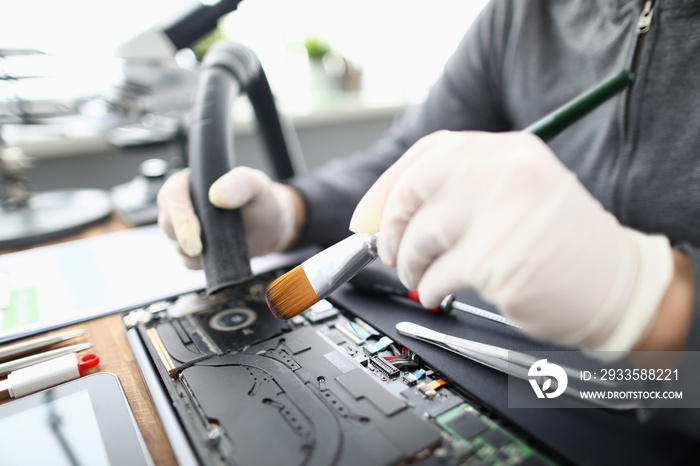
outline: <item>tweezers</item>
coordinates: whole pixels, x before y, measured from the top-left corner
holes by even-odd
[[[531,378],[528,373],[530,367],[540,359],[522,352],[509,350],[504,348],[448,335],[411,322],[401,322],[396,324],[396,329],[399,334],[427,342],[514,377],[527,381]],[[586,401],[601,407],[614,410],[626,410],[639,408],[639,404],[632,402],[623,402],[611,403],[603,399],[587,399]],[[566,373],[570,378],[579,379],[580,371],[561,364],[557,363]],[[596,383],[609,389],[617,386],[611,381],[596,381]],[[578,391],[567,387],[564,393],[579,399]]]

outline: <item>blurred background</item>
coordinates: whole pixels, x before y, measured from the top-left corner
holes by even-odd
[[[294,126],[306,165],[311,168],[331,158],[343,156],[367,146],[388,128],[396,114],[423,98],[463,34],[487,0],[440,0],[428,3],[415,0],[245,0],[240,2],[179,0],[62,0],[27,0],[0,4],[0,196],[5,210],[0,212],[0,224],[7,223],[38,193],[51,190],[82,189],[106,190],[112,208],[132,225],[154,221],[154,215],[128,216],[154,200],[154,193],[167,175],[181,166],[186,155],[187,117],[193,100],[199,61],[212,43],[225,39],[245,44],[257,54],[275,96],[279,112]],[[255,117],[244,95],[234,108],[236,162],[270,171],[259,136],[255,134]],[[186,14],[206,8],[216,12],[216,21],[199,24]],[[197,32],[186,31],[192,25],[201,27]]]

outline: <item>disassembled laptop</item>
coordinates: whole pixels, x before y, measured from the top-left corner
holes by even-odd
[[[504,421],[480,411],[478,402],[464,389],[430,367],[410,349],[384,335],[334,302],[325,299],[289,321],[277,320],[266,306],[264,292],[268,284],[287,270],[278,270],[257,276],[243,284],[208,297],[202,292],[189,293],[122,314],[130,341],[138,351],[140,367],[155,399],[162,393],[167,402],[155,400],[162,419],[175,418],[176,422],[163,422],[173,445],[173,432],[186,437],[198,463],[209,465],[227,464],[246,465],[275,464],[325,465],[392,464],[442,465],[513,464],[553,464],[554,455],[534,447]]]

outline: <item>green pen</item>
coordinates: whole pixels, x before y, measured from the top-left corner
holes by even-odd
[[[633,83],[634,79],[634,74],[628,71],[623,71],[603,81],[574,99],[555,110],[523,130],[524,132],[533,133],[546,142],[553,138],[573,123]]]

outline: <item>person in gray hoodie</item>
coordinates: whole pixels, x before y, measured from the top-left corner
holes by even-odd
[[[240,166],[222,177],[210,188],[210,201],[223,208],[241,208],[253,256],[305,244],[329,245],[356,231],[371,233],[381,230],[379,246],[381,260],[396,267],[406,286],[417,288],[428,307],[446,294],[473,288],[536,338],[591,351],[692,350],[700,349],[700,304],[695,299],[700,261],[700,82],[695,78],[700,75],[700,0],[493,0],[467,32],[423,103],[407,111],[379,141],[360,153],[338,159],[285,184],[271,181],[264,173]],[[545,144],[533,136],[516,132],[606,78],[626,68],[635,74],[635,84]],[[201,250],[200,228],[189,199],[187,170],[172,176],[159,195],[161,226],[175,241],[189,266],[197,267]],[[674,427],[700,436],[700,426],[690,409]],[[675,410],[645,410],[642,415],[662,423]],[[679,368],[691,363],[680,357]]]

